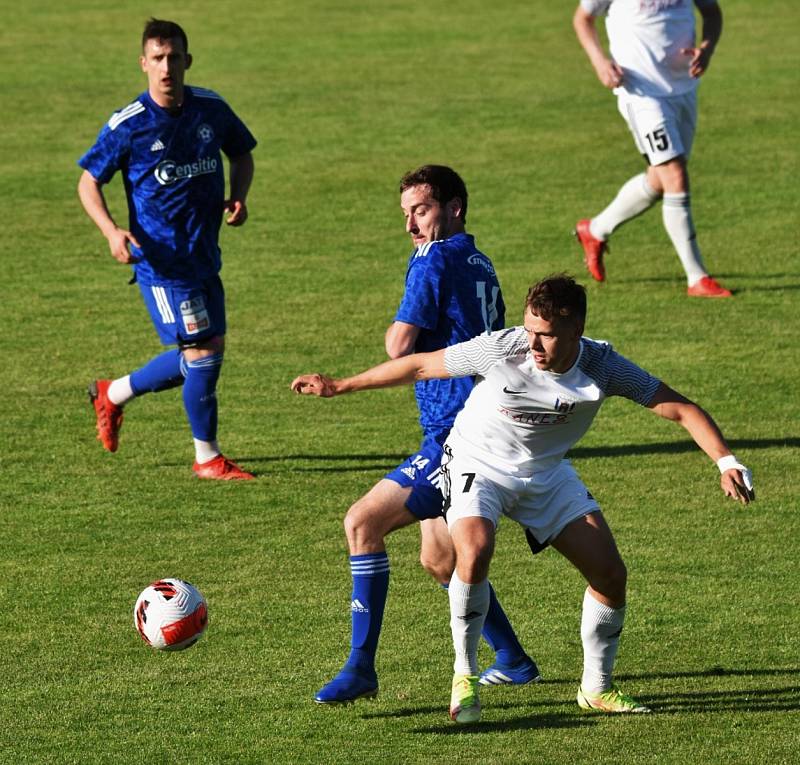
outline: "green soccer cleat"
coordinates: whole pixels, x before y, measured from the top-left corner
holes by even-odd
[[[621,692],[616,686],[612,685],[610,689],[604,692],[596,693],[591,693],[579,687],[577,698],[578,705],[583,709],[609,713],[650,713],[651,709],[638,702],[633,698]]]
[[[478,692],[479,686],[479,677],[475,675],[461,675],[455,674],[453,680],[449,714],[452,721],[463,724],[479,722],[480,717],[480,704]]]

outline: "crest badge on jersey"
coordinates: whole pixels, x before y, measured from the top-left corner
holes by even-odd
[[[197,138],[207,144],[213,140],[214,136],[214,132],[211,126],[206,123],[202,123],[197,129]]]

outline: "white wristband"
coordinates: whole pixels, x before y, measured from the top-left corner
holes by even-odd
[[[735,456],[731,454],[732,455],[727,455],[719,459],[716,464],[719,469],[721,474],[724,474],[727,470],[734,469],[741,469],[743,466],[738,461]]]
[[[752,472],[738,461],[734,455],[728,455],[717,460],[717,465],[722,475],[728,470],[735,469],[740,471],[745,491],[744,495],[737,487],[738,494],[750,501],[755,500],[755,495],[753,485]]]

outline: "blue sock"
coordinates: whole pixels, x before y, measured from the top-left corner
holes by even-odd
[[[351,604],[351,652],[344,669],[354,670],[363,675],[375,676],[375,659],[389,583],[389,562],[386,552],[350,556],[350,562],[353,585]]]
[[[216,441],[217,427],[217,410],[216,387],[220,372],[224,354],[218,353],[197,360],[185,363],[185,380],[183,388],[183,396],[184,404],[193,437],[199,440],[208,441]]]
[[[496,662],[508,666],[512,666],[527,657],[525,652],[517,637],[509,620],[499,602],[490,583],[490,601],[482,635],[491,648],[496,652]]]
[[[142,367],[131,373],[130,378],[131,387],[135,395],[151,392],[157,392],[182,385],[184,381],[181,364],[183,358],[180,351],[174,349],[165,352],[153,358]]]
[[[493,586],[489,583],[490,597],[489,607],[482,632],[482,637],[494,651],[496,655],[496,662],[506,666],[513,666],[527,657],[527,656],[495,594]],[[447,591],[447,584],[441,586]]]

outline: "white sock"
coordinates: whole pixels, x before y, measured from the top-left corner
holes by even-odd
[[[688,193],[669,194],[665,193],[663,197],[663,204],[662,209],[664,226],[677,252],[686,274],[688,285],[691,286],[707,275],[696,240],[696,235],[692,219],[690,197]]]
[[[584,666],[581,686],[584,690],[594,693],[603,692],[611,688],[613,668],[618,648],[620,634],[624,623],[625,607],[615,609],[602,604],[592,596],[587,588],[584,598],[581,626],[581,634],[584,656]]]
[[[135,396],[130,383],[130,374],[111,382],[109,386],[107,394],[110,401],[117,406],[124,406],[128,401],[132,400]]]
[[[476,584],[465,584],[454,571],[448,588],[451,616],[451,628],[455,653],[454,674],[478,675],[477,653],[485,618],[489,608],[490,592],[488,578]]]
[[[631,178],[621,187],[616,196],[609,206],[591,220],[589,229],[592,236],[604,242],[619,225],[639,215],[648,209],[661,197],[648,183],[645,172]]]
[[[202,464],[213,459],[221,453],[217,440],[211,441],[203,441],[198,439],[194,439],[194,443],[196,455],[196,461],[198,464]]]

